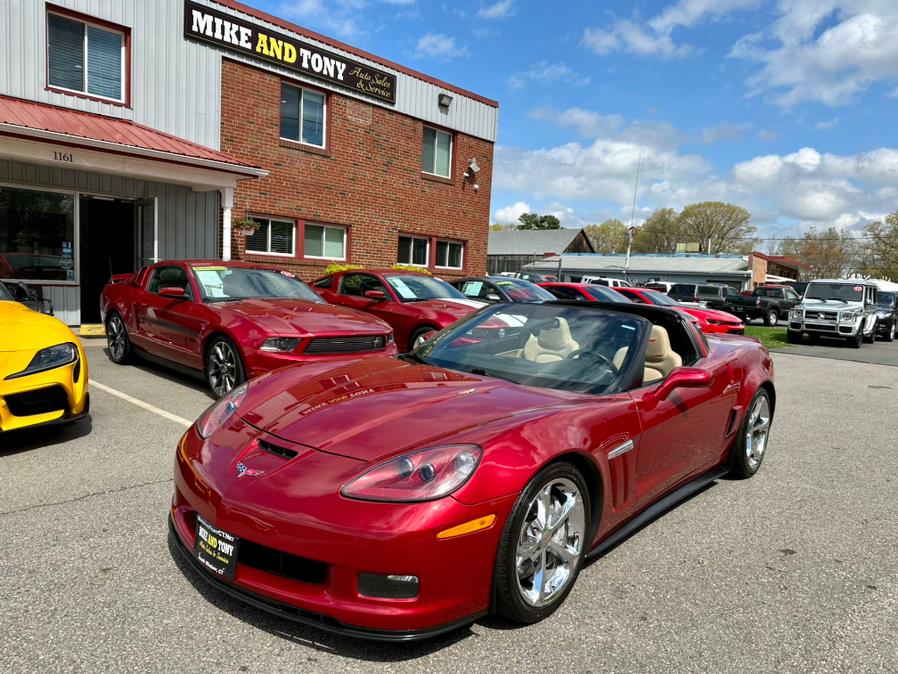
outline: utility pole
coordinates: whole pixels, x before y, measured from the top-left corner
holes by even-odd
[[[632,245],[633,240],[636,229],[634,225],[635,209],[637,199],[639,178],[641,166],[642,152],[640,152],[638,160],[634,188],[634,194],[631,209],[630,225],[628,229],[628,242],[626,256],[624,276],[628,278],[628,273],[630,261]]]

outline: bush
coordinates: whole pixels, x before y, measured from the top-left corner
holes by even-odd
[[[326,267],[323,274],[326,275],[344,271],[349,271],[362,268],[362,265],[347,263],[333,262]]]
[[[398,263],[394,263],[391,267],[391,269],[400,271],[415,272],[424,274],[431,275],[431,273],[427,268],[413,265]]]

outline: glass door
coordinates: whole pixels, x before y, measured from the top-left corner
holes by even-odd
[[[135,212],[136,238],[135,270],[154,263],[158,261],[158,225],[156,216],[157,210],[157,198],[138,200]]]

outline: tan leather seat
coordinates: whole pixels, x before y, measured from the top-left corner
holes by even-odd
[[[620,369],[624,361],[629,350],[629,346],[623,346],[616,351],[614,356],[612,360],[614,367],[618,370]]]
[[[534,362],[541,363],[562,360],[575,351],[580,350],[580,344],[572,338],[567,320],[560,317],[556,319],[556,325],[551,328],[542,329],[529,337],[522,350],[522,358]]]
[[[682,359],[680,355],[671,349],[668,332],[661,326],[653,325],[646,353],[645,364],[644,383],[666,378],[673,369],[682,366]]]

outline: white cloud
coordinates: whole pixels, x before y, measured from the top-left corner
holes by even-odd
[[[636,121],[626,121],[621,115],[611,114],[603,114],[593,111],[575,107],[561,111],[550,107],[543,107],[532,110],[528,115],[532,118],[550,122],[558,126],[575,129],[579,135],[589,139],[604,138],[644,144],[664,148],[673,148],[680,144],[684,137],[678,130],[666,122]]]
[[[724,141],[733,140],[739,140],[752,130],[753,124],[749,123],[743,123],[739,124],[731,123],[723,123],[702,129],[701,134],[703,144],[712,144]]]
[[[536,83],[540,84],[562,82],[574,87],[584,86],[590,82],[590,78],[577,73],[564,63],[551,63],[547,61],[541,61],[531,65],[528,69],[511,75],[507,80],[509,86],[515,89],[522,89],[529,83]]]
[[[518,223],[521,214],[533,212],[529,204],[523,201],[519,201],[507,206],[496,210],[494,214],[494,223],[507,224]]]
[[[779,0],[779,17],[767,30],[744,36],[732,48],[730,57],[756,62],[760,69],[746,80],[751,95],[764,94],[780,107],[789,108],[804,102],[816,102],[831,106],[846,105],[878,81],[893,82],[898,78],[898,3],[891,0]]]
[[[641,55],[656,55],[668,58],[684,57],[694,53],[696,49],[688,45],[677,44],[671,35],[677,28],[690,28],[704,22],[718,20],[735,11],[753,9],[759,6],[764,0],[680,0],[667,7],[646,23],[629,20],[617,20],[609,28],[589,27],[585,29],[582,44],[601,56],[618,50]]]
[[[358,22],[358,12],[366,5],[365,0],[311,0],[292,0],[282,2],[278,14],[292,20],[305,24],[312,24],[317,29],[345,40],[356,39],[365,32]]]
[[[840,121],[840,117],[836,117],[826,120],[822,120],[815,124],[814,128],[818,130],[830,130],[834,128],[839,125]]]
[[[419,38],[416,44],[415,51],[415,56],[419,58],[425,57],[430,58],[435,58],[441,60],[449,60],[463,56],[467,53],[467,48],[456,44],[455,38],[444,34],[432,33],[428,33]]]
[[[514,5],[513,0],[500,0],[492,4],[480,7],[477,12],[476,17],[486,19],[501,19],[514,15]]]

